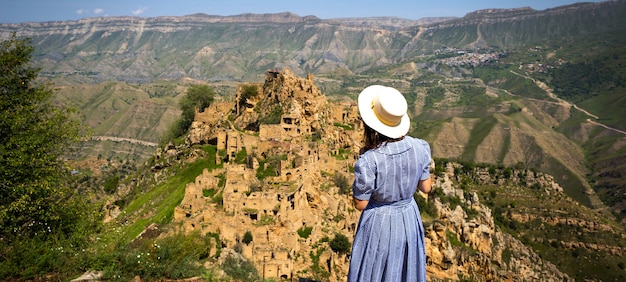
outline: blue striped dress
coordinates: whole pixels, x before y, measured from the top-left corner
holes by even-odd
[[[424,242],[424,231],[419,210],[413,198],[419,180],[427,180],[430,176],[429,170],[431,157],[430,146],[426,141],[406,136],[401,140],[384,144],[378,148],[369,150],[361,155],[354,165],[355,180],[353,184],[353,196],[360,200],[369,200],[368,205],[362,212],[353,243],[348,276],[348,281],[426,281],[426,258]]]

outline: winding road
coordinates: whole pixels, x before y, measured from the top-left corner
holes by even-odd
[[[560,103],[572,107],[581,112],[582,112],[589,117],[586,121],[593,124],[600,126],[606,129],[626,135],[626,131],[610,127],[606,125],[593,120],[590,118],[599,119],[599,117],[581,108],[574,104],[564,100],[555,95],[552,91],[544,82],[540,81],[528,76],[517,73],[511,69],[511,73],[529,79],[535,83],[535,84],[546,92],[550,98],[554,99]]]

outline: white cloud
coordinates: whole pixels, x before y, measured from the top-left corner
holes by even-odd
[[[132,14],[135,15],[139,15],[144,13],[148,8],[146,7],[140,7],[137,9],[132,11]]]
[[[87,12],[87,10],[83,9],[79,9],[75,12],[79,15],[83,15],[82,14]]]
[[[93,11],[95,15],[96,13],[96,15],[104,13],[104,10],[100,8],[97,8]]]

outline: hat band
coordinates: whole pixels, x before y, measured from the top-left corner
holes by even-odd
[[[387,118],[383,115],[377,110],[378,108],[374,102],[373,100],[371,108],[373,112],[378,119],[380,121],[384,124],[388,126],[394,127],[400,124],[401,120],[401,118],[396,118],[393,116],[391,116],[395,118],[393,119],[394,120]]]

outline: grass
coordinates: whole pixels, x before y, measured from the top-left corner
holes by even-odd
[[[216,151],[215,146],[204,146],[203,150],[213,153],[212,157],[203,158],[179,168],[177,172],[175,173],[164,182],[155,186],[144,193],[136,197],[123,211],[126,219],[136,219],[132,224],[123,227],[121,233],[121,243],[129,243],[148,226],[153,223],[160,224],[165,224],[170,223],[173,218],[174,210],[181,202],[184,196],[186,184],[194,182],[196,177],[206,168],[211,170],[218,167],[215,163],[214,155]]]

